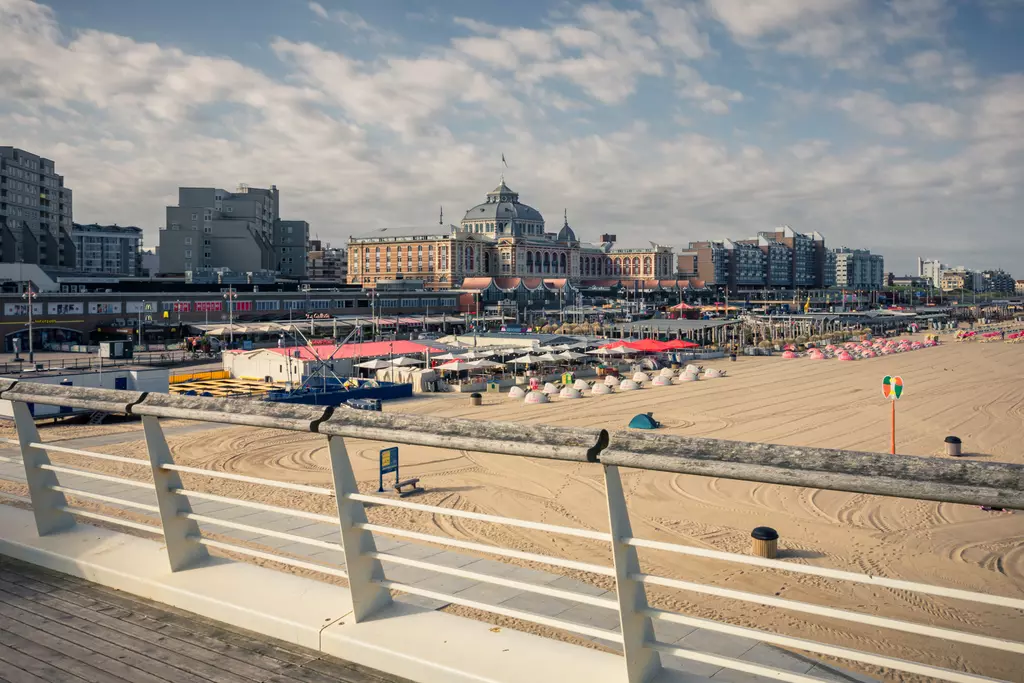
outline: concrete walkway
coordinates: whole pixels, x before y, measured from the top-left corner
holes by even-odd
[[[619,619],[616,611],[425,570],[384,562],[386,578],[424,589],[446,593],[491,605],[499,605],[603,629],[619,631]],[[752,640],[676,624],[655,623],[657,640],[689,649],[725,656],[831,681],[858,682],[875,680],[826,665],[812,658]],[[612,597],[614,593],[559,575],[451,551],[430,545],[373,534],[378,550],[404,557],[485,574],[587,594]],[[197,514],[329,542],[340,543],[337,525],[314,522],[301,518],[224,503],[192,499],[192,508]],[[315,563],[344,568],[343,553],[255,533],[202,523],[203,530],[239,541],[256,543]],[[156,504],[154,491],[60,473],[57,477],[64,486],[141,503]],[[739,683],[766,682],[770,679],[663,654],[663,666],[695,675]],[[60,445],[84,449],[142,439],[141,431],[64,441]],[[0,479],[23,482],[26,478],[21,464],[0,462]],[[450,604],[413,595],[399,595],[395,600],[435,609]],[[218,428],[223,425],[195,424],[165,429],[168,437],[205,428]],[[17,449],[3,448],[0,455],[20,459]],[[615,643],[579,636],[619,650]]]

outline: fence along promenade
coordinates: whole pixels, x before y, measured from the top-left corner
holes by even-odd
[[[969,683],[995,680],[984,676],[652,608],[645,597],[647,585],[703,594],[933,638],[937,649],[947,640],[1024,656],[1024,642],[643,573],[637,549],[650,549],[978,603],[1009,610],[1024,610],[1021,599],[634,537],[618,468],[623,467],[942,502],[1024,509],[1024,466],[623,432],[439,418],[243,400],[194,397],[0,381],[0,399],[12,401],[17,430],[20,447],[37,530],[41,537],[73,527],[76,515],[163,537],[172,573],[203,564],[210,547],[346,579],[357,625],[390,604],[392,591],[430,598],[620,644],[623,652],[623,683],[650,681],[661,668],[662,654],[783,681],[802,683],[820,679],[728,657],[686,649],[656,640],[652,624],[659,621],[692,626],[787,648],[941,680]],[[610,524],[608,533],[446,508],[359,493],[345,445],[347,437],[395,443],[589,463],[603,469]],[[328,442],[334,489],[276,481],[174,464],[159,419],[172,418],[323,434]],[[368,503],[610,543],[613,564],[605,566],[369,523],[365,511]],[[378,551],[372,534],[376,533],[612,577],[617,585],[613,599],[503,578]],[[480,602],[385,579],[382,562],[403,565],[618,611],[620,632]],[[29,406],[37,403],[136,415],[142,418],[149,460],[137,459],[41,443]],[[337,498],[336,517],[184,489],[181,472]],[[189,498],[211,500],[338,525],[340,544],[194,514]],[[197,523],[209,522],[342,552],[345,570],[205,538]],[[60,473],[154,489],[156,506],[60,486]],[[48,450],[136,466],[153,481],[122,478],[50,463]],[[160,527],[69,506],[68,495],[157,514]]]

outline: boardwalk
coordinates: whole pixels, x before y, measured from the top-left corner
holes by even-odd
[[[410,683],[409,681],[377,672],[286,643],[238,629],[90,583],[0,556],[0,683]]]

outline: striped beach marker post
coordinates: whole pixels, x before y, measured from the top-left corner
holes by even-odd
[[[895,436],[895,407],[896,401],[901,397],[904,388],[903,379],[899,376],[887,376],[883,377],[883,396],[891,401],[891,428],[890,453],[896,455]]]

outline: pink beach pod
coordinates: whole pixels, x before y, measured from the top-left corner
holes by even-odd
[[[783,358],[789,359],[793,359],[798,357],[798,354],[791,350],[786,350],[782,355]]]
[[[839,361],[853,361],[854,357],[849,353],[845,351],[839,353],[837,357]]]

